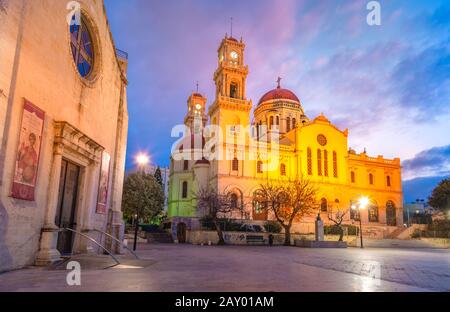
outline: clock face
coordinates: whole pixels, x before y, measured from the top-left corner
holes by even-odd
[[[238,57],[238,53],[234,51],[233,50],[230,54],[230,55],[232,59],[237,59]]]
[[[202,108],[201,104],[196,104],[195,108],[197,109],[195,110],[200,110]]]

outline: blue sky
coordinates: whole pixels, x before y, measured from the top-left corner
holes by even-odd
[[[349,145],[359,151],[365,147],[370,155],[401,158],[404,166],[403,175],[404,179],[426,176],[442,176],[450,174],[450,1],[427,1],[401,0],[381,1],[381,26],[367,26],[366,19],[368,1],[236,0],[220,1],[198,0],[151,0],[106,0],[106,8],[117,47],[129,53],[129,82],[128,90],[129,130],[127,168],[133,167],[133,158],[139,150],[149,152],[153,162],[163,166],[168,165],[171,146],[175,139],[170,137],[171,128],[182,121],[186,111],[186,100],[199,80],[201,92],[208,96],[208,104],[212,104],[214,88],[212,78],[217,62],[217,48],[225,33],[230,31],[230,16],[234,17],[234,37],[243,38],[246,43],[246,60],[250,69],[247,95],[256,103],[265,92],[275,87],[275,81],[278,76],[283,77],[283,87],[291,89],[301,100],[308,116],[313,118],[322,112],[341,128],[350,128]]]

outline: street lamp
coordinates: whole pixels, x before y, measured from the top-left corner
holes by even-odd
[[[361,248],[365,248],[363,246],[363,240],[361,214],[361,209],[365,209],[368,205],[370,201],[368,197],[364,196],[358,200],[358,205],[353,205],[352,204],[351,209],[355,210],[358,209],[359,215],[360,231],[359,229],[360,235],[360,242]]]
[[[149,156],[147,154],[143,153],[139,153],[136,157],[136,162],[138,166],[138,168],[144,172],[145,170],[145,168],[149,162]]]

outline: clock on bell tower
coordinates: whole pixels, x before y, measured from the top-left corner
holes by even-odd
[[[186,126],[190,128],[191,134],[200,134],[205,125],[207,121],[206,109],[206,105],[207,99],[201,94],[198,91],[193,93],[189,97],[187,103],[188,111],[184,121]]]
[[[246,126],[250,124],[250,112],[252,104],[246,97],[246,81],[248,74],[248,66],[244,63],[245,49],[245,44],[242,39],[239,41],[232,37],[226,35],[219,46],[218,53],[218,66],[214,74],[214,79],[216,87],[216,99],[209,109],[209,113],[211,120],[217,120],[219,124],[225,127],[225,124],[234,124],[233,120],[239,120],[240,125]]]

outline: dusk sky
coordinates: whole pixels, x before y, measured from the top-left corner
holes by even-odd
[[[360,152],[365,146],[370,156],[401,157],[403,165],[403,179],[409,179],[422,176],[444,176],[450,173],[450,0],[435,1],[411,0],[381,1],[381,26],[368,26],[366,21],[368,1],[256,0],[225,1],[197,0],[186,1],[106,0],[106,8],[117,47],[129,53],[128,90],[129,130],[127,168],[133,167],[134,156],[141,150],[151,154],[152,162],[162,166],[168,166],[171,146],[176,139],[170,137],[172,127],[182,122],[186,111],[186,102],[198,79],[201,91],[208,97],[208,105],[212,104],[214,92],[213,74],[217,64],[217,49],[225,33],[230,33],[230,16],[234,19],[233,36],[239,39],[242,35],[246,45],[245,59],[250,71],[247,82],[247,97],[253,100],[254,106],[265,92],[275,87],[277,76],[283,77],[282,86],[295,92],[301,100],[308,117],[313,118],[322,112],[341,129],[349,128],[349,146]]]

